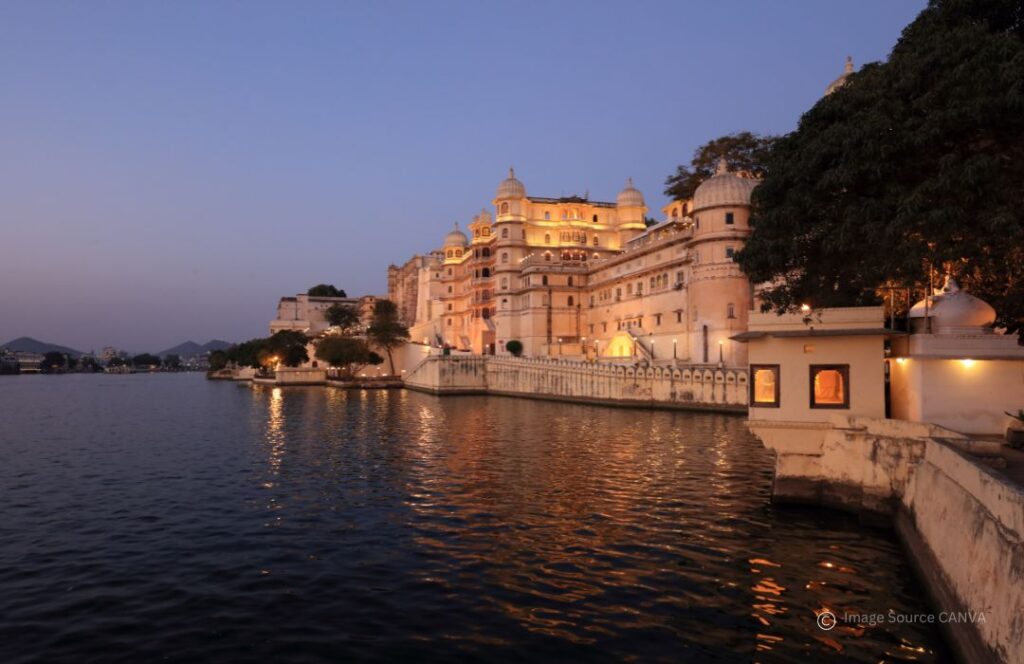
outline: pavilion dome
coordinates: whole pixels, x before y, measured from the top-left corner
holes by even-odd
[[[723,156],[719,161],[716,174],[699,185],[695,191],[693,201],[693,211],[719,206],[736,205],[746,206],[750,205],[751,193],[758,183],[755,179],[743,177],[728,170],[727,163]]]
[[[634,187],[632,178],[628,178],[624,189],[617,196],[617,207],[641,207],[645,206],[645,202],[642,193]]]
[[[468,238],[458,227],[458,223],[455,223],[454,229],[445,236],[444,247],[466,247],[468,244]]]
[[[524,184],[514,176],[514,169],[510,167],[508,177],[499,184],[496,195],[497,199],[510,198],[522,198],[526,197],[526,190]]]
[[[847,56],[843,74],[829,84],[825,91],[825,96],[828,96],[843,86],[846,82],[848,78],[854,71],[854,67],[852,57]]]
[[[953,277],[947,277],[942,289],[937,289],[932,296],[915,304],[909,312],[915,331],[923,331],[926,316],[932,319],[933,331],[937,332],[945,329],[966,328],[980,328],[990,326],[996,320],[996,311],[992,306],[980,299],[960,289]]]
[[[488,224],[492,223],[493,219],[490,212],[486,208],[482,208],[480,212],[476,218],[477,223]]]

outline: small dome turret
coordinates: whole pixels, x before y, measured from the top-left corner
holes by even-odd
[[[514,169],[510,167],[508,177],[499,184],[496,195],[496,199],[522,198],[526,197],[526,189],[522,182],[515,177]]]
[[[468,244],[468,239],[466,235],[459,230],[458,223],[456,222],[453,230],[448,233],[445,237],[444,246],[447,247],[466,247]]]
[[[716,174],[699,185],[695,191],[693,199],[693,211],[697,211],[707,208],[720,206],[737,205],[750,206],[751,193],[758,183],[755,179],[743,177],[729,171],[727,161],[722,157],[718,163]]]
[[[645,202],[642,193],[634,187],[631,177],[627,179],[625,188],[617,195],[617,207],[645,207]]]
[[[854,64],[851,56],[847,56],[844,68],[844,73],[828,85],[825,91],[825,96],[828,96],[843,86],[846,82],[848,78],[854,71]]]
[[[996,317],[996,311],[992,306],[980,299],[960,289],[952,277],[948,275],[942,288],[936,289],[933,295],[915,304],[909,312],[913,332],[927,332],[926,318],[930,318],[932,322],[932,332],[957,331],[966,328],[984,328],[994,324]]]

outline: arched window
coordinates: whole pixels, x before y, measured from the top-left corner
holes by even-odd
[[[447,291],[450,295],[453,291],[453,287],[452,286],[448,286]]]
[[[482,230],[483,237],[484,236],[488,236],[490,235],[490,231],[489,227],[484,227]]]
[[[567,282],[569,286],[573,286],[574,284],[574,280],[572,276],[568,276],[568,278]]]
[[[489,268],[483,268],[482,271],[482,277],[491,277]]]
[[[574,306],[574,300],[573,296],[569,296],[567,299],[567,305],[570,307]]]
[[[501,257],[501,262],[504,263],[508,263],[509,261],[509,254],[506,252],[502,252]]]
[[[731,319],[735,319],[735,307],[733,303],[729,303],[727,306],[727,318]]]
[[[548,277],[547,275],[543,275],[542,278],[542,285],[548,285]]]
[[[489,301],[490,299],[490,291],[486,289],[482,292],[482,300],[485,301]]]
[[[482,318],[485,319],[489,319],[490,317],[490,312],[488,308],[484,308],[482,311]]]
[[[504,238],[508,238],[509,236],[509,232],[508,228],[502,228],[501,237]]]
[[[545,261],[551,261],[552,254],[550,252],[546,252],[544,255],[545,257]]]
[[[447,274],[448,276],[452,276],[453,275],[453,271],[452,268],[448,268],[447,270]]]
[[[502,278],[501,281],[501,288],[503,289],[507,289],[508,285],[508,279],[506,278]]]
[[[595,247],[599,246],[599,237],[595,235],[593,238],[593,246]]]
[[[544,219],[546,220],[550,220],[550,212],[545,212],[544,215]]]
[[[509,211],[509,203],[505,202],[501,204],[500,211],[501,214],[507,214]]]
[[[592,217],[592,222],[597,223],[598,221],[598,215],[596,214],[595,213]]]
[[[448,327],[453,325],[453,319],[449,318],[447,322]]]
[[[453,257],[454,253],[453,250],[449,249],[446,253],[446,257],[450,258]]]
[[[568,218],[567,212],[563,210],[561,214],[561,218],[564,220]]]
[[[544,239],[545,244],[549,244],[551,243],[551,239],[550,234],[545,234]]]

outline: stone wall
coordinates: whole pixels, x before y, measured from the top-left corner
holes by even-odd
[[[515,358],[500,356],[430,356],[410,371],[405,380],[406,387],[442,394],[461,393],[483,393],[628,406],[665,407],[745,412],[748,394],[746,370],[693,365],[632,367],[615,364],[541,358]]]
[[[1024,662],[1024,489],[979,461],[972,453],[983,453],[996,443],[977,442],[934,425],[882,419],[836,416],[828,427],[816,430],[821,444],[812,448],[805,439],[798,445],[788,444],[801,436],[785,432],[781,424],[752,423],[751,429],[778,453],[773,497],[775,501],[820,504],[884,516],[893,522],[909,556],[929,590],[939,612],[958,612],[962,619],[942,624],[963,661]]]

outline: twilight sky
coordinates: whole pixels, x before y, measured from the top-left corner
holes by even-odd
[[[0,344],[22,334],[88,351],[111,345],[134,351],[157,351],[187,339],[235,341],[266,334],[278,299],[320,282],[334,283],[352,295],[386,293],[386,266],[437,246],[454,221],[464,225],[490,198],[511,164],[532,196],[590,192],[592,199],[612,200],[631,175],[654,212],[664,204],[663,181],[699,144],[738,130],[788,133],[852,54],[857,65],[886,58],[904,26],[924,7],[924,0],[859,0],[855,2],[377,2],[75,2],[14,0],[0,4]]]

